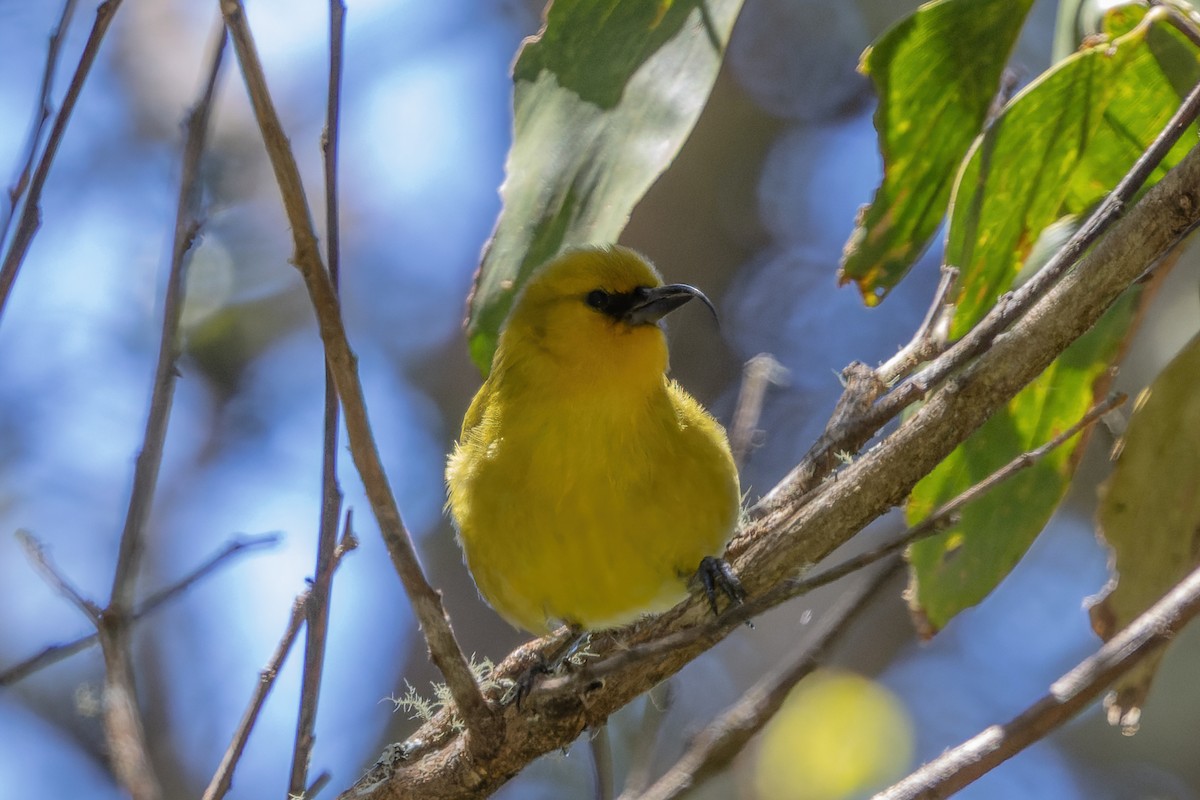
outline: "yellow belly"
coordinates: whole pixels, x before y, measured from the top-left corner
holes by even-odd
[[[630,622],[641,614],[666,609],[686,596],[686,583],[705,556],[720,555],[736,524],[740,498],[736,474],[722,430],[693,399],[665,381],[661,398],[619,418],[598,409],[579,408],[503,415],[503,426],[486,422],[461,442],[447,465],[451,507],[467,563],[482,595],[508,622],[539,633],[562,621],[594,630]]]

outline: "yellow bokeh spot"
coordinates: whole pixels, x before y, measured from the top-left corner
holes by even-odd
[[[836,800],[861,796],[902,776],[909,766],[914,746],[911,724],[902,703],[888,690],[863,676],[837,671],[819,671],[794,688],[762,735],[755,767],[754,780],[757,800]]]

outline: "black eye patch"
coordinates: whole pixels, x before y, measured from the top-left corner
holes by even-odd
[[[648,289],[644,287],[638,287],[629,292],[610,292],[600,289],[591,290],[583,299],[586,305],[608,316],[618,320],[624,319],[629,312],[638,304],[645,300]]]

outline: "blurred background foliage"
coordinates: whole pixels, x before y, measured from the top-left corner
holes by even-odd
[[[836,266],[860,205],[870,199],[881,175],[869,82],[854,70],[862,49],[916,5],[879,0],[747,0],[709,103],[676,161],[638,205],[621,241],[648,254],[668,279],[698,284],[720,304],[720,331],[699,315],[682,315],[671,327],[673,373],[727,421],[744,360],[769,351],[789,370],[788,384],[770,392],[742,481],[754,498],[780,478],[818,434],[840,390],[835,372],[854,359],[875,363],[903,344],[927,308],[941,255],[938,242],[879,307],[867,309],[853,287],[836,288]],[[148,591],[169,584],[238,533],[283,532],[282,546],[239,560],[139,626],[135,650],[151,742],[170,797],[196,796],[211,774],[312,567],[319,497],[322,354],[301,282],[287,262],[292,242],[233,59],[226,64],[203,178],[209,211],[190,269],[184,358],[141,586]],[[510,67],[520,41],[540,26],[538,2],[351,0],[348,7],[341,167],[344,304],[380,446],[410,528],[466,651],[498,659],[522,639],[479,601],[443,513],[442,460],[478,380],[461,326],[473,272],[496,218],[512,124]],[[45,190],[42,225],[0,325],[0,531],[29,530],[49,545],[61,568],[92,598],[107,592],[149,394],[177,188],[181,119],[199,89],[204,51],[215,31],[216,4],[128,0],[116,17]],[[1097,483],[1108,474],[1109,435],[1097,432],[1065,502],[1019,565],[984,602],[953,619],[933,642],[918,646],[896,584],[839,646],[836,664],[874,680],[840,684],[801,725],[810,736],[852,709],[876,709],[847,751],[868,753],[883,729],[892,770],[900,772],[1019,710],[1097,643],[1080,603],[1107,580],[1106,555],[1091,532]],[[312,766],[345,787],[390,742],[416,726],[384,699],[436,679],[344,452],[340,474],[362,543],[335,577],[328,661]],[[1123,738],[1095,709],[961,793],[970,798],[1200,798],[1194,735],[1200,700],[1193,678],[1200,637],[1190,629],[1168,654],[1135,738]],[[120,797],[107,767],[96,704],[102,663],[88,651],[0,691],[0,783],[12,797]],[[327,47],[327,4],[255,0],[248,13],[318,221]],[[755,630],[739,631],[676,678],[653,755],[657,769],[671,762],[687,737],[800,640],[838,587],[767,614]],[[16,172],[58,4],[0,1],[0,167]],[[7,533],[0,537],[0,667],[87,631],[87,622],[38,578]],[[1196,259],[1189,253],[1167,279],[1123,363],[1116,387],[1136,394],[1194,333],[1198,309]],[[270,699],[235,778],[234,797],[283,796],[295,722],[300,660],[293,653]],[[591,780],[586,752],[544,757],[500,792],[510,798],[585,796]],[[1050,65],[1056,4],[1036,1],[1011,61],[1022,84]],[[753,750],[697,797],[768,796],[770,752]],[[612,720],[619,766],[639,749],[644,700]],[[82,45],[93,4],[84,3],[67,37],[56,98]],[[901,528],[899,517],[880,521],[864,539]],[[858,796],[865,782],[838,793],[790,796]]]

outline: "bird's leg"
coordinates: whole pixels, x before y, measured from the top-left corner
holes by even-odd
[[[720,616],[720,611],[717,596],[722,593],[732,605],[740,605],[746,597],[747,593],[727,562],[718,557],[708,556],[701,560],[697,573],[714,616]]]

